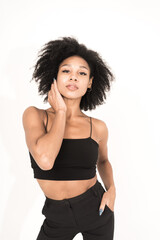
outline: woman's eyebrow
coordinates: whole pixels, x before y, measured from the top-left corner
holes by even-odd
[[[69,64],[65,64],[60,67],[67,66],[72,66]],[[84,66],[79,66],[80,68],[84,68],[88,70],[88,68]]]

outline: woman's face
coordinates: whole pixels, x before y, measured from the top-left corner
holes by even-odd
[[[86,92],[88,87],[91,87],[91,85],[93,78],[89,79],[90,73],[90,69],[88,63],[82,58],[78,56],[71,56],[62,61],[60,65],[59,66],[57,77],[57,84],[59,92],[65,97],[68,98],[78,98],[83,96]],[[79,88],[75,90],[72,90],[66,87],[68,84],[72,84],[73,83]]]

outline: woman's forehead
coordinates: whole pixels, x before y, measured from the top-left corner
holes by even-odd
[[[89,66],[86,60],[79,56],[73,56],[69,57],[65,59],[61,62],[60,67],[64,66],[79,65],[81,67],[86,68],[84,69],[89,70]]]

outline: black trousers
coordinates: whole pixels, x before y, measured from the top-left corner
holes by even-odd
[[[78,233],[82,234],[84,240],[113,240],[114,230],[114,213],[106,204],[103,212],[101,216],[99,216],[99,209],[102,197],[105,190],[99,181],[97,180],[96,184],[90,188],[85,192],[77,196],[71,198],[60,200],[54,200],[47,197],[46,198],[42,211],[42,213],[45,217],[44,221],[40,229],[38,236],[36,240],[72,240]]]

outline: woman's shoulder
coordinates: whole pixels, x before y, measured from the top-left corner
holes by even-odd
[[[105,121],[102,120],[91,116],[89,116],[85,114],[83,114],[84,117],[90,119],[91,118],[92,122],[96,127],[96,125],[101,128],[102,128],[106,125]]]
[[[28,108],[27,106],[23,112],[23,117],[24,115],[28,115],[33,114],[31,115],[39,113],[39,109],[34,106],[28,106]]]
[[[23,111],[35,111],[39,113],[40,114],[44,114],[47,110],[47,113],[51,113],[55,114],[54,110],[50,108],[46,109],[42,109],[35,106],[29,106]]]
[[[97,133],[100,139],[103,134],[104,133],[108,132],[108,128],[106,122],[104,120],[92,117],[92,122],[94,125]]]
[[[46,109],[42,109],[35,106],[30,106],[26,107],[23,113],[23,116],[28,115],[29,116],[30,115],[34,117],[35,116],[39,116],[42,121],[44,120],[44,117],[46,113],[44,112],[47,111],[48,113],[48,109],[44,110]]]
[[[96,124],[94,125],[98,125],[96,126],[102,128],[106,125],[105,121],[102,120],[94,117],[91,117],[93,122]]]

